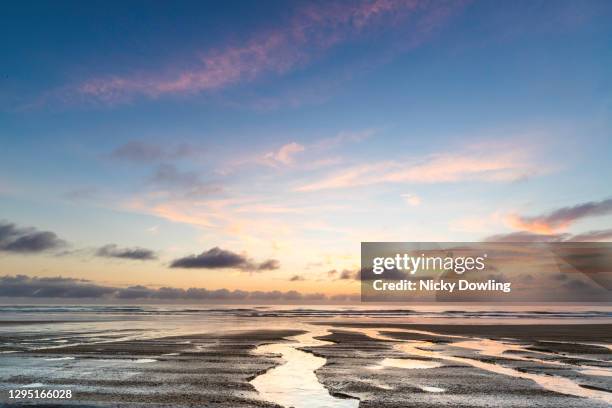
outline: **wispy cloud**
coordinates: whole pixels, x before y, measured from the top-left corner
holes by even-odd
[[[546,234],[540,234],[534,233],[527,231],[521,231],[517,232],[508,233],[500,234],[496,234],[485,238],[484,241],[489,242],[558,242],[562,241],[566,239],[571,235],[567,234],[554,234],[550,235]]]
[[[608,241],[612,240],[612,229],[606,229],[602,230],[595,230],[573,235],[569,233],[559,233],[547,234],[535,233],[527,231],[522,231],[502,234],[498,234],[487,237],[484,241],[493,242],[595,242]]]
[[[312,144],[312,148],[325,150],[334,148],[349,144],[361,142],[371,137],[377,133],[377,130],[373,129],[365,129],[361,130],[355,131],[350,131],[344,130],[339,132],[335,135],[331,137],[324,138]]]
[[[233,198],[219,199],[201,199],[187,200],[165,199],[158,203],[155,198],[139,197],[125,203],[124,209],[152,215],[174,222],[182,223],[197,227],[205,234],[214,234],[214,237],[227,239],[246,247],[253,245],[268,245],[281,242],[291,242],[293,246],[301,238],[301,233],[305,231],[309,233],[316,231],[338,234],[346,234],[346,230],[334,227],[321,221],[321,217],[333,211],[342,211],[350,207],[342,204],[329,205],[321,204],[286,202],[285,197],[248,195],[241,195]]]
[[[608,241],[612,241],[612,228],[609,229],[588,231],[583,233],[577,234],[572,237],[572,241],[587,242]]]
[[[174,164],[163,163],[157,166],[153,174],[149,179],[149,183],[156,189],[161,189],[161,191],[157,191],[158,194],[164,192],[168,195],[176,196],[176,195],[187,198],[194,198],[209,195],[213,193],[221,191],[221,187],[213,183],[203,181],[199,172],[181,170]]]
[[[412,194],[402,194],[401,196],[405,202],[407,204],[414,207],[419,206],[421,203],[421,199],[418,195]]]
[[[331,152],[349,144],[360,142],[370,137],[377,132],[373,129],[366,129],[358,131],[341,131],[334,136],[322,138],[313,142],[304,144],[293,141],[287,142],[262,153],[261,152],[234,160],[230,160],[223,169],[218,169],[218,174],[227,175],[235,171],[241,167],[254,164],[266,166],[280,170],[285,169],[308,171],[334,166],[342,162],[342,158],[337,155],[330,155]]]
[[[154,98],[169,94],[192,94],[220,89],[243,82],[251,81],[268,74],[283,74],[307,63],[325,50],[353,39],[370,30],[409,29],[402,40],[406,49],[419,45],[439,26],[443,24],[456,10],[462,8],[463,2],[432,2],[421,0],[406,1],[400,0],[367,0],[355,2],[329,2],[305,5],[283,26],[252,34],[250,39],[241,44],[226,45],[204,52],[190,68],[177,69],[172,63],[161,72],[142,72],[132,75],[117,74],[90,79],[78,85],[77,93],[105,102],[114,103],[129,100],[137,95]]]
[[[98,195],[98,190],[94,187],[80,187],[67,191],[61,195],[62,197],[69,201],[76,202],[93,200]]]
[[[548,234],[552,234],[556,232],[567,228],[576,221],[586,218],[612,214],[612,199],[608,199],[596,202],[588,202],[572,206],[560,208],[549,213],[533,216],[524,216],[516,214],[512,214],[507,217],[508,224],[515,229],[528,231],[533,233]]]
[[[295,156],[305,150],[304,146],[300,144],[295,142],[291,142],[281,146],[278,150],[266,153],[261,160],[262,163],[270,165],[274,167],[281,165],[289,165],[293,164],[295,160]]]
[[[395,161],[382,161],[366,164],[356,165],[332,174],[318,180],[299,186],[294,190],[304,192],[365,186],[383,183],[434,183],[472,181],[507,182],[520,180],[538,173],[538,168],[530,161],[526,152],[515,149],[511,151],[500,149],[496,150],[476,148],[466,150],[460,153],[436,153],[423,158],[407,158],[405,162]]]

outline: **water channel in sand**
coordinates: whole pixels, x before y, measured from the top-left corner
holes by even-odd
[[[392,337],[381,334],[378,329],[355,329],[357,331],[375,339],[398,342],[394,347],[408,354],[467,364],[477,368],[503,375],[532,380],[545,389],[562,394],[571,395],[603,401],[612,405],[612,395],[606,392],[583,388],[578,384],[567,378],[556,376],[550,376],[523,372],[496,364],[484,362],[470,358],[447,355],[430,349],[435,344],[425,341],[399,341]],[[522,350],[521,346],[509,345],[498,341],[486,339],[475,339],[477,340],[455,343],[454,346],[480,350],[481,354],[495,356],[501,356],[503,350]],[[394,329],[389,331],[416,333],[426,333],[437,336],[443,336],[436,333],[419,331]],[[504,356],[509,359],[523,360],[525,358]],[[551,363],[539,359],[539,362],[550,364]],[[579,370],[580,366],[575,368]]]
[[[316,330],[290,338],[296,342],[286,343],[279,343],[263,345],[256,348],[255,353],[268,354],[278,354],[282,356],[284,363],[253,379],[251,383],[257,390],[263,399],[277,403],[285,407],[306,408],[357,408],[359,404],[359,399],[347,399],[333,397],[328,391],[317,379],[315,371],[326,363],[326,359],[297,349],[308,346],[321,346],[331,343],[313,338],[329,334],[326,330]]]
[[[281,355],[285,363],[270,370],[251,381],[263,399],[277,403],[286,407],[305,408],[357,408],[360,403],[358,399],[345,399],[333,397],[317,379],[315,371],[325,364],[325,359],[300,350],[300,347],[331,344],[314,338],[330,334],[327,328],[317,328],[312,331],[291,338],[294,342],[263,345],[256,348],[255,353],[277,354]],[[605,392],[584,388],[568,378],[521,372],[516,369],[465,357],[454,356],[430,349],[436,344],[426,341],[402,341],[380,333],[378,329],[360,329],[351,329],[375,339],[396,342],[394,348],[410,355],[466,364],[483,370],[513,377],[532,380],[545,389],[559,393],[598,400],[612,404],[612,396]],[[526,351],[522,346],[489,339],[472,339],[456,342],[451,346],[474,350],[483,355],[499,357],[507,350]],[[375,370],[390,367],[413,369],[424,369],[438,367],[443,364],[433,361],[390,359],[382,359],[379,365],[368,367]],[[536,361],[545,364],[553,364],[568,365],[557,361],[551,361],[504,355],[507,359]],[[585,370],[587,375],[589,369],[597,372],[592,374],[603,375],[599,371],[609,373],[609,370],[597,367],[576,367],[577,371]],[[437,333],[414,330],[391,329],[386,331],[404,332],[442,336]],[[420,387],[426,392],[443,392],[446,390],[436,387]],[[460,336],[445,336],[445,337],[467,338]],[[535,354],[551,354],[543,351]]]

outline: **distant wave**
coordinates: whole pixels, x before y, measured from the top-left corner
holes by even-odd
[[[344,307],[328,306],[312,308],[296,308],[267,306],[245,307],[225,307],[203,308],[176,306],[122,306],[92,305],[90,306],[0,306],[0,321],[2,314],[61,314],[131,315],[227,315],[245,317],[386,317],[390,318],[397,317],[460,318],[544,319],[551,318],[557,319],[598,318],[612,318],[612,310],[589,310],[585,311],[551,310],[533,310],[523,311],[501,310],[417,310],[413,308],[390,308]]]

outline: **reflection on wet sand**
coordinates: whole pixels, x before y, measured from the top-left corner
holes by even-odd
[[[360,400],[333,397],[329,392],[318,380],[315,374],[316,370],[325,364],[325,359],[297,349],[300,347],[325,345],[329,343],[314,338],[328,334],[325,330],[315,329],[317,330],[293,337],[294,342],[263,345],[258,347],[254,352],[260,354],[280,354],[284,360],[282,364],[253,379],[251,383],[257,390],[263,399],[280,404],[285,407],[306,408],[357,408]]]
[[[315,371],[325,363],[324,359],[296,349],[304,346],[317,347],[330,343],[314,338],[329,334],[330,326],[325,330],[315,329],[308,333],[295,337],[296,343],[283,343],[260,346],[255,352],[281,354],[286,363],[256,378],[251,382],[265,399],[285,406],[306,407],[350,407],[357,406],[358,400],[340,400],[329,395],[317,379]],[[569,378],[525,372],[509,367],[472,358],[451,355],[446,351],[438,351],[434,349],[435,343],[428,341],[401,341],[389,335],[382,334],[380,329],[356,328],[351,330],[361,333],[373,339],[394,342],[394,347],[409,356],[424,358],[384,358],[378,364],[367,367],[372,370],[381,370],[387,368],[397,368],[413,370],[430,369],[443,366],[442,361],[465,364],[483,370],[512,377],[532,380],[543,388],[557,393],[612,403],[612,397],[608,392],[583,387]],[[508,351],[557,356],[553,353],[527,350],[525,345],[489,339],[480,339],[464,340],[465,336],[447,336],[429,331],[413,330],[387,329],[385,333],[410,333],[449,337],[459,339],[448,347],[472,350],[481,355],[513,360],[535,362],[546,365],[569,366],[570,364],[558,361],[543,360],[532,357],[528,358],[517,354],[507,355]],[[612,370],[602,367],[571,367],[587,375],[609,376]],[[427,385],[414,384],[424,392],[439,393],[446,392],[444,388]],[[376,384],[379,388],[388,389],[384,384]]]
[[[411,359],[406,359],[386,358],[378,365],[368,367],[371,369],[383,369],[386,367],[390,367],[412,369],[426,369],[440,367],[443,365],[437,362],[431,361],[427,361]]]
[[[423,341],[406,341],[395,344],[396,348],[403,351],[407,354],[467,364],[480,369],[513,377],[528,379],[535,382],[545,389],[559,393],[598,400],[612,404],[612,395],[608,392],[584,388],[570,379],[557,376],[550,376],[524,372],[499,365],[469,358],[454,356],[430,349],[435,343]],[[463,345],[492,355],[498,356],[506,350],[511,349],[518,349],[525,350],[520,346],[510,347],[498,341],[483,339],[484,340],[463,342]],[[354,329],[373,338],[386,341],[398,341],[392,337],[381,334],[379,329]],[[393,331],[410,333],[415,331],[394,329]],[[518,358],[503,356],[511,360]],[[460,347],[462,343],[452,345]]]
[[[606,376],[604,377],[612,376],[612,369],[606,368],[587,367],[587,369],[580,370],[581,373],[585,375],[598,376]]]

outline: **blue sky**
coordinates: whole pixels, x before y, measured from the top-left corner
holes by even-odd
[[[0,262],[5,273],[89,279],[110,284],[269,290],[319,291],[322,283],[329,294],[356,293],[359,283],[328,273],[358,268],[360,241],[473,241],[501,234],[527,234],[562,239],[596,230],[607,240],[612,223],[610,206],[612,59],[610,51],[612,4],[605,1],[410,1],[375,0],[350,2],[39,2],[6,4],[0,21],[1,73],[0,85],[0,219],[21,231],[50,231],[60,240],[25,252],[2,251]],[[173,261],[194,255],[217,257],[214,247],[249,260],[222,267],[172,268]],[[153,255],[146,260],[130,255],[133,248],[148,249]],[[251,270],[268,260],[277,261],[268,270]],[[99,248],[115,244],[111,257]]]

